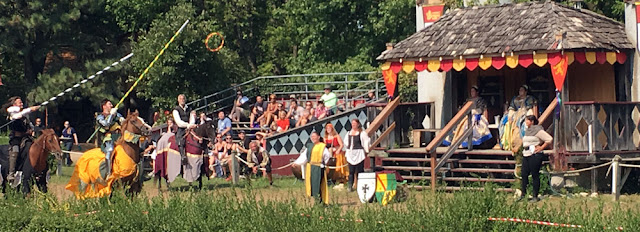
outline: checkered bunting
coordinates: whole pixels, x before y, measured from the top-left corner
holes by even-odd
[[[333,124],[337,132],[343,137],[351,130],[351,119],[357,118],[365,127],[367,124],[367,115],[366,108],[359,108],[347,113],[331,117],[308,124],[306,126],[299,128],[295,128],[284,133],[267,138],[267,149],[272,156],[292,154],[299,154],[306,144],[311,143],[310,135],[313,131],[317,131],[321,134],[324,134],[324,126],[329,122]]]

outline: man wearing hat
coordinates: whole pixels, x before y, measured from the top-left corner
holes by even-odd
[[[338,100],[337,96],[333,91],[332,93],[331,86],[329,85],[325,85],[324,89],[324,93],[321,97],[321,99],[324,103],[325,106],[328,110],[328,114],[330,115],[335,113],[336,112],[336,108],[337,100]]]

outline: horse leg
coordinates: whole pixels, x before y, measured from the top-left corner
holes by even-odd
[[[36,182],[36,184],[40,191],[44,192],[42,193],[46,193],[48,192],[47,179],[46,181],[47,175],[47,171],[49,171],[45,169],[43,172],[39,173],[38,174],[38,178]]]
[[[29,162],[25,162],[22,172],[22,184],[21,182],[23,195],[25,197],[30,193],[31,189],[33,172],[34,171],[32,167],[31,169]]]

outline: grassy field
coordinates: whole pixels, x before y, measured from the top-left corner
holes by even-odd
[[[351,193],[341,190],[331,189],[330,194],[332,205],[325,206],[305,197],[302,183],[290,178],[277,178],[272,188],[262,178],[249,183],[245,181],[235,186],[221,179],[205,180],[205,189],[197,192],[180,179],[168,191],[164,185],[160,191],[149,181],[145,183],[143,193],[133,198],[126,197],[121,191],[116,191],[111,199],[75,200],[71,193],[63,189],[72,170],[65,167],[61,177],[52,176],[49,194],[36,193],[25,200],[9,192],[6,200],[0,200],[0,215],[4,215],[0,231],[89,231],[93,230],[124,231],[136,230],[143,231],[215,231],[219,230],[230,231],[552,231],[574,231],[578,229],[551,227],[537,225],[487,221],[486,217],[512,217],[581,225],[585,227],[580,231],[601,231],[607,227],[622,226],[632,232],[640,222],[638,212],[640,199],[636,196],[623,196],[619,203],[614,203],[608,195],[591,198],[576,198],[548,197],[538,203],[514,202],[512,194],[494,192],[489,185],[485,192],[463,191],[453,193],[409,192],[407,201],[393,203],[384,207],[378,204],[362,204],[358,202],[356,193]]]

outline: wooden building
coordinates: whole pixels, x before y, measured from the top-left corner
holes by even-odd
[[[449,10],[439,20],[396,44],[378,56],[383,74],[392,76],[400,72],[418,72],[419,101],[436,102],[436,129],[447,128],[460,106],[464,105],[471,86],[477,85],[483,90],[481,95],[488,103],[490,123],[495,123],[494,118],[504,113],[506,103],[516,95],[520,86],[526,84],[531,87],[529,93],[538,100],[538,115],[543,115],[548,130],[556,132],[554,156],[566,163],[581,163],[589,165],[604,162],[617,154],[627,158],[640,157],[640,103],[634,101],[632,88],[639,77],[634,76],[635,38],[630,39],[623,23],[587,10],[577,9],[554,2],[530,2],[526,3],[483,6]],[[552,70],[565,56],[569,64],[560,97],[559,114],[554,116],[556,94]]]

